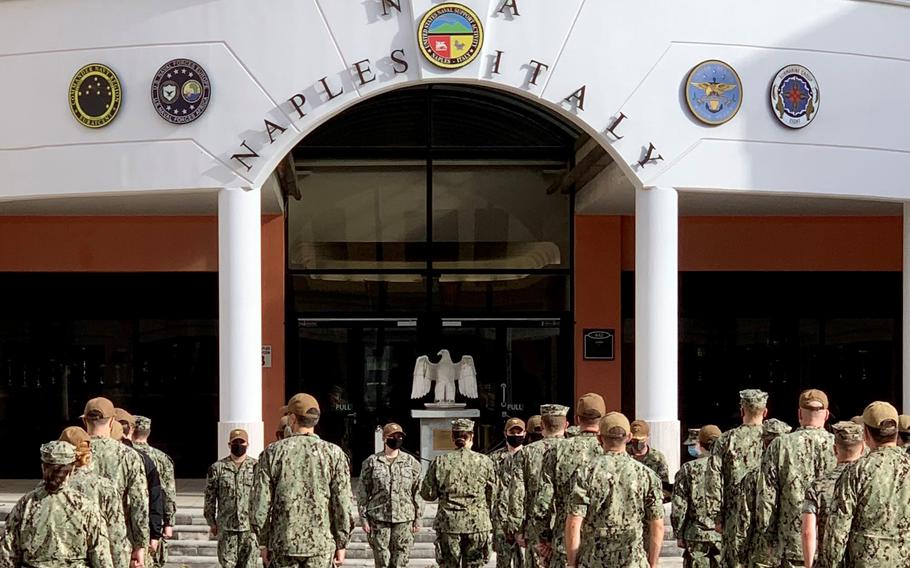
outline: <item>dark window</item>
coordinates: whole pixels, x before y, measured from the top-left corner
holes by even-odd
[[[0,433],[10,455],[20,456],[0,463],[0,478],[34,478],[40,471],[37,451],[41,443],[57,438],[64,427],[79,424],[86,400],[104,395],[133,413],[152,418],[152,443],[175,458],[178,477],[201,477],[216,456],[212,445],[199,442],[215,439],[218,414],[217,274],[73,274],[0,274]]]

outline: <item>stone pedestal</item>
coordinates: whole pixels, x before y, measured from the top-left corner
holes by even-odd
[[[422,469],[425,474],[431,460],[455,448],[451,435],[451,421],[458,418],[467,418],[474,419],[480,417],[480,411],[476,409],[462,409],[451,408],[445,409],[412,410],[412,417],[420,420],[420,450]]]

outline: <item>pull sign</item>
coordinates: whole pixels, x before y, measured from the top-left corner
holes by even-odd
[[[442,327],[462,327],[462,323],[461,321],[449,320],[444,320],[442,323]]]

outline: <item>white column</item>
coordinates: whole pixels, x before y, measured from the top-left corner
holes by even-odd
[[[676,189],[650,187],[636,190],[635,211],[635,325],[636,418],[648,421],[651,428],[651,445],[665,454],[670,466],[671,479],[680,465],[680,424],[678,418],[678,199]]]
[[[218,456],[227,455],[228,433],[235,428],[244,428],[249,434],[249,454],[255,457],[263,450],[261,336],[261,237],[260,188],[226,188],[219,191],[218,204],[219,292],[219,395]]]
[[[903,212],[902,272],[903,276],[902,295],[902,397],[902,407],[899,411],[905,414],[910,412],[910,203],[903,203]]]

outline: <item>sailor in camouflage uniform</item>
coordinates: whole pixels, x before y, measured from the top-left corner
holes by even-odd
[[[421,496],[427,501],[438,500],[437,514],[434,523],[436,534],[436,560],[440,568],[479,568],[489,560],[492,528],[490,517],[496,485],[495,470],[492,460],[486,456],[472,450],[474,422],[467,419],[452,420],[452,437],[457,449],[433,459],[421,487]]]
[[[91,447],[95,472],[99,475],[113,481],[120,495],[127,526],[127,535],[132,547],[131,559],[141,565],[145,564],[145,552],[150,543],[148,487],[142,459],[138,453],[120,442],[111,438],[111,433],[114,426],[121,427],[114,420],[115,410],[112,402],[106,398],[100,397],[87,401],[82,419],[91,438]]]
[[[655,472],[662,483],[662,494],[664,502],[669,502],[671,495],[671,490],[669,480],[669,467],[665,457],[659,450],[649,447],[650,428],[647,422],[643,420],[636,420],[631,423],[632,433],[632,438],[627,447],[629,454],[637,461]],[[648,527],[647,523],[644,527],[644,542],[646,546],[649,541]]]
[[[161,450],[150,445],[148,441],[151,431],[151,418],[136,415],[135,424],[132,435],[133,447],[149,456],[157,467],[160,479],[164,504],[164,535],[167,539],[173,536],[173,527],[176,521],[176,482],[174,462],[170,456]]]
[[[669,467],[666,458],[663,453],[649,445],[650,428],[647,422],[643,420],[636,420],[631,423],[632,433],[632,437],[627,449],[631,456],[639,462],[654,471],[665,487],[669,487]],[[669,491],[664,490],[665,499],[669,498]]]
[[[204,496],[204,515],[212,534],[218,538],[218,554],[219,562],[223,568],[255,568],[259,556],[257,541],[251,530],[250,519],[250,499],[257,460],[247,455],[248,443],[248,433],[242,429],[234,429],[229,434],[228,444],[230,455],[212,464],[207,472]]]
[[[690,430],[690,435],[685,444],[696,459],[683,464],[677,473],[673,487],[671,522],[679,546],[684,549],[684,568],[721,568],[721,537],[716,531],[713,517],[706,507],[705,492],[705,471],[713,444],[721,435],[720,429],[714,425],[707,425],[698,430]]]
[[[898,426],[899,430],[898,447],[904,448],[910,453],[910,415],[901,414],[899,417],[899,424]]]
[[[314,432],[320,413],[319,403],[310,395],[301,392],[288,401],[288,415],[292,435],[268,446],[260,456],[254,476],[254,484],[250,505],[252,528],[260,544],[268,547],[265,555],[270,562],[269,568],[327,568],[333,561],[339,565],[344,562],[348,543],[353,526],[353,510],[350,467],[345,454],[338,446],[320,439]]]
[[[706,503],[723,535],[724,566],[728,568],[739,568],[747,565],[747,559],[744,555],[748,544],[744,538],[736,534],[734,521],[743,514],[738,506],[736,497],[741,488],[742,481],[751,470],[759,469],[762,451],[762,423],[767,413],[768,393],[755,389],[748,389],[739,392],[742,425],[723,433],[713,446],[711,459],[706,465]]]
[[[576,405],[575,420],[581,431],[578,436],[568,439],[565,443],[553,445],[545,453],[542,466],[543,478],[540,495],[543,499],[551,496],[550,503],[535,503],[533,508],[546,511],[549,522],[548,530],[541,535],[542,544],[541,549],[548,561],[551,568],[562,568],[566,565],[565,536],[565,526],[569,501],[572,491],[572,476],[594,458],[603,454],[603,450],[597,438],[601,419],[606,413],[605,402],[599,394],[589,393],[580,397]]]
[[[899,568],[910,566],[910,543],[906,537],[910,528],[910,457],[905,450],[897,447],[898,425],[898,413],[893,406],[885,402],[872,402],[863,412],[865,442],[871,449],[869,454],[847,467],[836,484],[828,515],[819,561],[820,566],[831,568],[842,566],[853,568]]]
[[[68,483],[76,458],[76,451],[73,445],[62,441],[54,441],[40,446],[44,480],[41,486],[20,498],[6,519],[6,530],[0,545],[0,568],[33,568],[114,568],[110,553],[110,545],[105,523],[95,502]]]
[[[494,463],[497,482],[491,519],[493,526],[493,549],[497,556],[496,561],[497,568],[507,568],[511,566],[522,568],[524,561],[523,551],[513,532],[507,530],[508,502],[508,491],[517,461],[517,455],[523,447],[525,439],[525,422],[518,418],[509,418],[505,424],[504,431],[506,438],[505,446],[489,454]]]
[[[421,467],[417,459],[401,450],[405,434],[401,426],[395,423],[389,423],[384,426],[382,431],[384,442],[383,450],[368,457],[362,464],[357,493],[357,502],[363,529],[367,534],[373,553],[376,568],[405,568],[408,564],[415,533],[419,531],[425,504],[419,494],[421,475]]]
[[[600,422],[597,438],[603,450],[578,468],[571,480],[572,489],[567,509],[567,518],[564,524],[567,565],[583,568],[645,568],[657,566],[663,535],[663,522],[664,514],[661,483],[655,473],[629,456],[625,447],[631,437],[631,427],[627,418],[620,413],[610,412]],[[648,523],[652,536],[646,555],[642,528],[644,523]]]
[[[86,431],[76,425],[63,430],[59,440],[74,445],[76,454],[75,469],[68,481],[68,485],[74,488],[94,502],[100,510],[102,519],[105,523],[108,532],[112,562],[115,568],[129,568],[131,549],[127,535],[127,528],[120,496],[113,482],[96,474],[91,459],[90,437]]]
[[[801,514],[807,488],[814,480],[825,475],[835,467],[834,437],[823,428],[829,416],[827,395],[819,389],[808,389],[799,395],[799,428],[773,441],[763,455],[761,472],[756,492],[755,534],[758,538],[754,555],[761,561],[767,553],[770,565],[785,568],[795,568],[803,565],[801,533]]]
[[[802,541],[804,565],[808,568],[815,566],[815,557],[818,546],[823,540],[828,515],[828,511],[836,483],[848,465],[863,456],[863,427],[850,421],[835,423],[831,428],[835,438],[834,449],[837,461],[836,467],[824,476],[813,481],[806,493],[802,509]]]
[[[742,558],[752,560],[744,565],[756,568],[765,568],[765,564],[756,560],[757,556],[758,539],[755,530],[755,511],[757,487],[761,473],[761,469],[757,468],[750,471],[742,480],[738,492],[734,497],[735,509],[740,512],[737,517],[730,520],[732,524],[731,530],[738,542],[742,543]],[[763,421],[761,438],[763,453],[775,439],[792,431],[792,427],[780,420],[772,418]]]
[[[527,421],[527,436],[526,445],[543,439],[544,435],[543,433],[542,416],[538,414],[530,416]]]
[[[559,404],[545,404],[540,406],[543,439],[525,446],[515,457],[515,465],[508,489],[508,512],[506,518],[506,532],[514,535],[517,541],[524,544],[526,548],[526,567],[531,568],[542,568],[538,551],[541,533],[549,530],[549,510],[541,507],[552,502],[552,495],[546,496],[540,495],[543,488],[541,472],[544,456],[548,449],[557,443],[563,443],[567,424],[566,418],[569,408]]]

